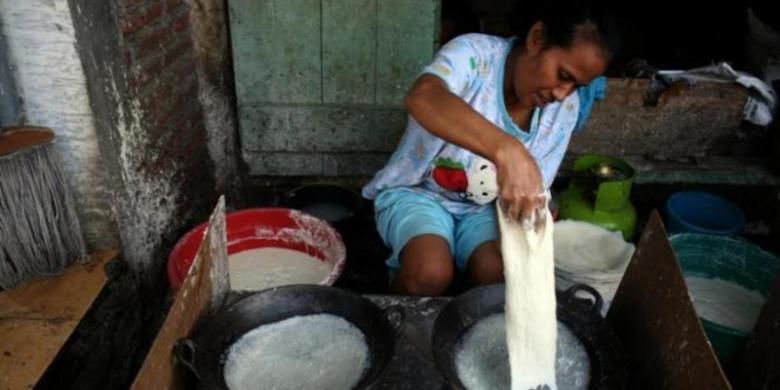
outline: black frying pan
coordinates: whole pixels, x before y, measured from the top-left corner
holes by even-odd
[[[262,325],[276,322],[295,316],[325,313],[339,316],[352,323],[364,333],[369,349],[371,365],[355,389],[363,389],[375,381],[392,356],[396,332],[403,320],[403,312],[396,306],[383,310],[364,297],[333,287],[310,285],[292,285],[263,291],[249,295],[228,306],[217,314],[201,328],[193,340],[182,340],[177,348],[179,359],[194,372],[198,379],[200,389],[217,390],[227,390],[223,373],[224,355],[231,345],[246,333]]]
[[[599,313],[602,305],[602,299],[596,290],[586,285],[575,285],[564,292],[557,292],[557,316],[583,344],[589,356],[591,365],[591,381],[588,389],[624,389],[627,377],[623,350],[616,336]],[[471,326],[483,318],[504,311],[505,295],[505,284],[495,284],[470,290],[447,303],[435,320],[432,343],[435,361],[440,372],[452,389],[467,390],[458,377],[454,362],[455,351],[461,339]],[[592,299],[577,298],[578,293],[588,293]]]

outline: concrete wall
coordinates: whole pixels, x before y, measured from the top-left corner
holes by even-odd
[[[22,119],[21,104],[9,59],[9,54],[7,42],[7,37],[2,33],[3,29],[2,19],[0,16],[0,126],[6,126],[15,123],[20,123]]]
[[[98,143],[111,190],[108,198],[113,206],[122,245],[122,259],[109,268],[109,284],[80,325],[74,336],[43,382],[59,389],[125,389],[129,387],[161,323],[166,301],[165,265],[170,248],[191,227],[206,219],[217,198],[209,140],[199,93],[200,89],[194,45],[191,37],[190,6],[182,0],[68,0],[65,5],[70,7],[80,60],[83,65],[89,99],[94,117]]]
[[[430,40],[393,52],[391,58],[405,52],[419,62],[414,66],[401,68],[394,76],[386,78],[375,71],[380,61],[374,62],[377,44],[371,39],[381,35],[379,42],[391,46],[405,44],[410,38],[401,34],[383,35],[372,18],[376,13],[369,1],[302,0],[283,2],[271,0],[232,1],[230,18],[237,83],[238,107],[242,159],[248,164],[251,176],[320,176],[371,175],[381,168],[401,137],[407,117],[400,106],[401,99],[413,78],[430,59],[420,49],[435,43],[431,36],[419,31],[411,35]],[[740,116],[747,91],[733,85],[702,83],[694,87],[674,87],[665,92],[657,106],[644,105],[647,80],[612,78],[609,82],[607,101],[597,104],[586,131],[572,139],[571,153],[597,152],[610,154],[649,156],[653,159],[679,159],[714,156],[755,156],[766,137],[761,131],[746,131],[740,128]],[[618,69],[625,65],[622,61],[636,57],[647,59],[654,65],[681,68],[708,65],[717,53],[718,58],[738,59],[743,42],[740,27],[744,22],[744,4],[731,4],[691,25],[689,19],[701,11],[693,5],[682,7],[679,12],[663,17],[669,26],[657,32],[658,16],[621,5],[613,8],[625,26],[623,56],[615,61]],[[481,18],[483,31],[498,34],[511,34],[509,15],[514,2],[509,0],[466,1]],[[435,26],[437,13],[424,11],[426,2],[417,2],[409,7],[419,7],[413,24],[419,28]],[[394,93],[379,102],[371,86],[382,80],[396,83]],[[381,23],[402,25],[406,20],[402,11],[380,18]],[[346,19],[356,21],[348,28],[340,28]],[[399,2],[387,0],[375,4],[395,4]],[[335,25],[339,27],[335,33],[328,29]],[[658,37],[675,36],[672,40]]]
[[[740,128],[742,111],[748,91],[736,85],[716,83],[701,83],[695,86],[676,86],[664,92],[655,106],[647,106],[644,101],[648,86],[648,80],[610,78],[605,101],[596,102],[585,129],[573,138],[568,152],[573,155],[590,152],[622,156],[641,156],[656,160],[722,156],[757,156],[766,134],[759,130],[747,131]],[[250,174],[260,176],[293,176],[302,175],[319,176],[372,175],[382,167],[400,139],[406,123],[406,114],[398,107],[328,106],[313,108],[270,106],[247,108],[243,110],[242,151],[251,168]]]
[[[217,192],[227,194],[228,203],[241,202],[237,197],[242,185],[246,169],[240,165],[237,123],[236,119],[235,96],[228,28],[226,0],[190,0],[190,24],[199,85],[198,97],[203,109],[205,126],[207,130],[209,152],[215,165],[214,170],[215,184]]]
[[[67,0],[33,0],[19,1],[13,0],[0,0],[0,20],[2,27],[2,39],[6,49],[2,60],[8,64],[2,84],[3,108],[2,125],[29,125],[50,127],[55,132],[57,149],[62,159],[68,183],[75,196],[77,211],[85,239],[90,249],[114,247],[118,246],[118,234],[113,215],[105,167],[98,148],[97,131],[88,100],[84,70],[76,50],[73,25]]]
[[[404,127],[405,114],[401,108],[401,101],[420,69],[432,59],[437,42],[440,0],[267,0],[228,2],[242,155],[251,175],[368,175],[383,162],[390,147],[397,142]]]
[[[97,121],[102,153],[106,156],[122,243],[124,256],[134,270],[148,280],[160,279],[166,252],[184,229],[207,216],[208,210],[215,200],[212,162],[208,151],[206,130],[203,123],[203,111],[198,99],[198,83],[189,24],[189,6],[180,0],[127,0],[98,4],[86,1],[71,1],[81,57],[86,66],[91,99]]]
[[[573,138],[570,147],[572,153],[594,152],[607,154],[655,156],[665,158],[678,158],[692,156],[722,156],[746,154],[745,150],[739,147],[741,135],[740,126],[743,108],[747,97],[747,90],[735,84],[704,82],[694,86],[676,85],[663,92],[656,106],[645,105],[645,98],[649,83],[646,79],[613,79],[608,80],[607,95],[605,100],[596,103],[585,129]]]

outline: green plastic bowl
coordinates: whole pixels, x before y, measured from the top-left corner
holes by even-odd
[[[738,284],[748,289],[757,291],[766,297],[780,267],[780,258],[743,239],[715,235],[691,233],[683,233],[670,236],[670,241],[685,276],[693,276],[717,278]],[[700,317],[704,329],[722,366],[728,366],[738,356],[751,333],[718,324]]]

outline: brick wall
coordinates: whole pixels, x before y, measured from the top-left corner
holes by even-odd
[[[96,122],[98,143],[110,181],[111,197],[122,246],[121,261],[110,268],[108,285],[77,329],[69,344],[49,371],[42,388],[75,389],[127,389],[139,368],[158,329],[166,308],[165,262],[172,245],[191,227],[207,218],[216,201],[214,182],[214,166],[208,149],[208,133],[204,123],[191,32],[190,5],[182,0],[68,0],[76,34],[76,43],[86,77],[90,103]]]
[[[175,171],[172,179],[190,192],[212,192],[214,184],[211,175],[213,169],[207,147],[207,134],[203,119],[203,110],[198,101],[198,78],[195,69],[196,63],[190,31],[190,6],[182,0],[119,0],[117,4],[118,21],[125,44],[123,55],[130,71],[128,81],[129,93],[137,99],[141,122],[146,126],[147,140],[145,154],[141,169],[148,174]]]

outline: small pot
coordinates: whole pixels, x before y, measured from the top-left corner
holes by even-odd
[[[360,194],[356,191],[341,185],[326,183],[318,183],[300,186],[286,193],[282,200],[283,206],[304,211],[330,223],[340,230],[349,226],[354,217],[363,206],[363,200]],[[334,205],[344,210],[343,215],[331,215],[321,208],[320,205]]]
[[[181,363],[192,371],[198,382],[197,389],[220,390],[228,390],[223,373],[226,355],[232,345],[243,335],[256,328],[297,316],[327,313],[342,317],[360,329],[365,336],[370,356],[370,366],[355,388],[363,389],[371,385],[378,377],[392,356],[396,337],[405,317],[403,310],[398,306],[392,306],[383,310],[364,297],[338,288],[312,285],[292,285],[266,290],[251,294],[237,301],[215,314],[211,320],[205,324],[193,339],[180,340],[177,346],[177,357]]]

